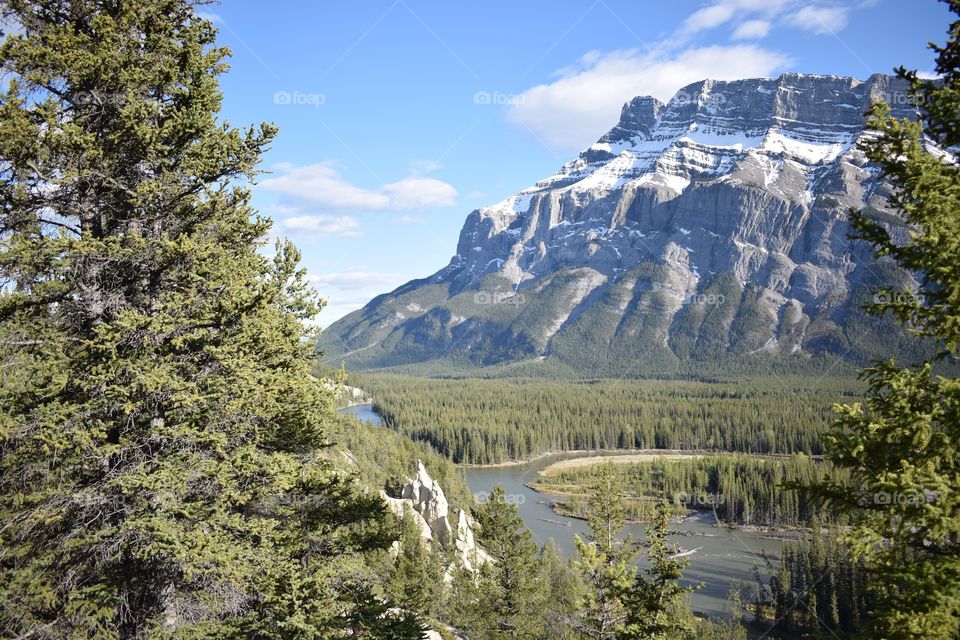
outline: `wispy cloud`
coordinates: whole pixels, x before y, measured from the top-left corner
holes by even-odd
[[[685,85],[704,79],[729,80],[751,77],[766,77],[786,69],[791,60],[785,53],[753,43],[704,46],[693,44],[693,37],[705,31],[727,28],[733,41],[762,40],[775,28],[793,28],[821,35],[835,35],[847,25],[851,12],[866,5],[862,0],[809,2],[798,0],[715,0],[691,13],[672,34],[643,51],[637,49],[587,52],[575,63],[558,70],[553,81],[528,88],[508,107],[507,118],[549,145],[564,152],[579,150],[589,145],[614,124],[623,104],[637,95],[651,95],[665,101]]]
[[[749,40],[762,39],[768,35],[772,26],[770,21],[759,19],[745,21],[738,25],[731,36],[732,40]]]
[[[348,216],[336,216],[320,214],[318,215],[300,215],[286,218],[279,223],[280,228],[290,236],[296,239],[301,239],[305,237],[330,236],[341,237],[356,237],[360,235],[359,223],[355,218]]]
[[[718,3],[703,8],[696,11],[685,20],[681,29],[681,33],[692,34],[714,28],[729,21],[736,14],[737,8],[734,3]]]
[[[622,105],[634,96],[651,95],[667,101],[682,86],[707,78],[722,80],[769,75],[785,66],[790,61],[786,55],[753,45],[737,45],[686,49],[674,55],[641,52],[637,50],[621,50],[580,60],[583,68],[552,83],[538,85],[524,92],[523,97],[508,113],[508,119],[524,126],[551,145],[564,151],[579,150],[589,145],[616,122]]]
[[[847,26],[850,7],[842,6],[819,6],[809,5],[803,7],[786,18],[787,24],[818,34],[825,35],[834,34],[842,30]]]
[[[327,301],[328,305],[317,319],[321,326],[326,326],[350,312],[363,307],[369,300],[385,291],[393,289],[410,278],[395,274],[358,269],[340,272],[322,273],[310,273],[307,280]]]
[[[438,179],[412,175],[399,181],[371,189],[354,185],[342,176],[334,162],[322,162],[307,165],[279,164],[272,168],[276,176],[259,181],[259,188],[281,194],[297,202],[344,212],[415,210],[456,204],[458,196],[457,190],[451,185]]]

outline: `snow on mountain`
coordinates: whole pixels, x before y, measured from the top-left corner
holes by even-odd
[[[329,327],[323,344],[332,357],[376,343],[355,366],[379,366],[453,357],[484,364],[543,357],[603,363],[635,356],[670,369],[686,360],[762,351],[788,354],[864,352],[843,326],[869,285],[892,276],[874,262],[866,245],[849,239],[849,208],[866,209],[891,222],[894,233],[903,232],[886,205],[886,189],[856,143],[865,136],[865,113],[875,100],[887,100],[899,117],[913,116],[902,80],[877,74],[864,81],[844,77],[786,74],[776,78],[722,82],[707,80],[683,88],[666,105],[649,96],[628,101],[616,126],[553,175],[496,204],[468,214],[454,258],[432,277],[403,285]],[[398,319],[389,309],[415,300],[423,313]]]

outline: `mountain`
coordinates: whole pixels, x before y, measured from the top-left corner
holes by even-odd
[[[876,99],[890,103],[899,117],[915,117],[904,81],[876,74],[865,81],[844,77],[785,74],[778,78],[699,82],[681,89],[666,105],[653,97],[637,97],[626,104],[615,127],[555,174],[494,205],[470,212],[462,229],[456,252],[448,265],[428,278],[411,281],[329,326],[320,342],[328,359],[356,369],[410,365],[501,366],[513,363],[616,375],[650,375],[764,367],[771,362],[800,363],[833,358],[862,361],[899,350],[904,335],[889,322],[867,317],[861,309],[880,283],[908,284],[909,276],[876,259],[867,244],[849,238],[851,208],[885,222],[893,234],[905,234],[905,227],[886,202],[888,189],[856,143],[865,137],[865,113]]]

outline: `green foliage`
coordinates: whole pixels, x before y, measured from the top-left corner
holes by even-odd
[[[449,460],[432,449],[427,443],[414,441],[397,432],[369,424],[348,416],[339,416],[327,429],[330,446],[323,451],[324,455],[343,471],[355,474],[363,486],[386,490],[389,495],[398,496],[401,488],[408,481],[416,467],[417,460],[422,460],[432,476],[442,487],[451,507],[469,509],[473,503],[473,496],[464,478],[463,471]]]
[[[611,464],[600,466],[598,475],[591,489],[588,520],[589,532],[585,540],[578,535],[574,535],[577,552],[575,564],[587,588],[573,622],[574,629],[583,637],[599,640],[619,638],[628,615],[627,603],[636,572],[633,561],[637,554],[636,544],[628,537],[621,537],[626,514],[624,503],[625,491]]]
[[[480,574],[476,605],[482,614],[477,617],[479,624],[473,625],[471,637],[532,639],[542,637],[544,629],[544,609],[548,586],[544,584],[540,575],[538,550],[520,516],[517,506],[507,502],[503,487],[497,486],[486,500],[473,510],[480,529],[479,542],[492,557],[492,564],[484,565]]]
[[[403,527],[396,559],[385,582],[384,589],[390,600],[396,603],[404,609],[427,619],[437,612],[437,606],[441,599],[443,587],[443,573],[440,563],[439,548],[433,552],[424,544],[414,518],[412,511],[408,506],[403,519]]]
[[[570,623],[574,618],[580,603],[585,596],[585,587],[579,574],[573,566],[571,560],[565,560],[559,548],[552,539],[548,539],[541,550],[539,562],[542,582],[547,585],[549,590],[547,603],[544,607],[544,637],[553,640],[571,640],[577,637]]]
[[[829,478],[839,485],[850,475],[846,470],[801,454],[778,457],[747,454],[705,454],[701,457],[670,458],[662,457],[643,462],[613,465],[613,470],[627,490],[625,506],[630,521],[647,521],[652,519],[660,499],[669,501],[670,515],[684,515],[689,508],[711,510],[723,523],[740,525],[776,526],[808,524],[818,513],[818,503],[793,487],[824,481]],[[534,488],[549,494],[583,496],[601,473],[597,466],[567,469],[551,475],[541,474]],[[577,496],[564,500],[565,509],[573,515],[586,517],[586,507]]]
[[[631,448],[697,449],[770,453],[820,453],[819,433],[830,429],[833,416],[831,407],[838,395],[859,397],[856,382],[837,379],[785,378],[751,379],[737,383],[716,383],[601,379],[578,382],[527,380],[443,380],[365,375],[360,385],[374,397],[375,407],[388,427],[430,445],[456,462],[493,463],[524,458],[549,451]]]
[[[860,628],[863,616],[875,605],[870,581],[863,560],[854,558],[839,529],[831,528],[822,532],[819,525],[813,528],[810,538],[794,545],[785,546],[779,566],[775,568],[768,560],[767,569],[770,574],[768,585],[760,583],[752,604],[756,618],[766,624],[768,633],[816,633],[825,629],[834,634],[849,634]]]
[[[618,637],[627,640],[672,640],[690,636],[694,630],[693,617],[684,601],[686,595],[693,591],[695,587],[681,587],[679,583],[689,559],[676,557],[680,551],[677,546],[668,544],[666,539],[668,528],[668,504],[660,502],[653,525],[647,529],[647,536],[644,546],[649,566],[637,575],[635,582],[627,597],[627,615],[623,631]]]
[[[868,618],[870,638],[954,638],[960,635],[960,379],[936,375],[930,363],[914,368],[901,368],[892,361],[879,363],[863,372],[870,389],[865,403],[838,406],[840,431],[827,439],[828,455],[839,466],[850,469],[856,491],[829,482],[818,486],[818,492],[836,508],[849,511],[859,517],[850,538],[856,550],[865,557],[877,600]],[[960,174],[956,162],[929,149],[927,139],[947,148],[960,142],[960,82],[960,19],[950,25],[948,44],[935,48],[940,81],[925,80],[901,68],[898,73],[910,81],[921,120],[897,120],[885,104],[876,105],[869,125],[879,134],[864,145],[868,157],[879,165],[892,186],[891,203],[899,210],[910,233],[895,233],[867,214],[854,216],[858,236],[873,244],[879,256],[889,256],[897,265],[920,276],[919,290],[883,290],[871,310],[878,314],[889,312],[917,335],[934,339],[943,346],[945,354],[955,357],[960,347]],[[947,2],[954,13],[960,15],[960,1]]]
[[[385,548],[396,535],[381,500],[334,470],[320,453],[332,414],[332,394],[309,374],[313,353],[303,322],[319,311],[320,301],[306,288],[295,247],[280,243],[272,260],[256,251],[270,225],[250,208],[247,182],[275,132],[270,124],[240,132],[217,119],[221,98],[218,81],[228,51],[215,45],[215,30],[186,0],[118,1],[2,0],[0,13],[19,28],[0,42],[0,64],[8,81],[0,99],[0,278],[0,363],[0,627],[5,635],[57,638],[179,637],[312,638],[339,633],[370,612],[371,601],[340,588],[367,551]]]

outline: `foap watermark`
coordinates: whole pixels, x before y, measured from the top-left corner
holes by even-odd
[[[659,291],[680,299],[682,305],[692,305],[720,306],[725,303],[726,299],[723,294],[703,292],[694,292],[686,293],[660,283],[654,282],[652,286],[652,290]]]
[[[526,98],[521,94],[516,94],[504,93],[496,91],[492,92],[486,91],[478,91],[473,94],[473,104],[482,105],[510,106],[523,104]]]
[[[863,493],[860,497],[860,504],[865,506],[868,505],[885,506],[900,505],[907,505],[916,506],[934,502],[937,497],[936,492],[930,491],[889,492],[885,491]]]
[[[74,105],[79,106],[101,106],[99,107],[110,106],[121,107],[127,103],[126,95],[118,93],[105,93],[90,91],[78,91],[72,95],[72,101]]]
[[[523,294],[516,293],[512,291],[479,291],[474,294],[473,300],[475,304],[482,305],[490,305],[503,304],[519,306],[525,304],[525,298]]]
[[[273,103],[279,105],[306,106],[318,108],[327,102],[324,94],[318,93],[309,93],[297,91],[278,91],[273,96]]]
[[[913,305],[918,304],[921,306],[926,306],[926,300],[924,295],[920,293],[916,293],[892,291],[880,291],[873,294],[873,303],[879,305]]]
[[[681,505],[692,509],[715,508],[720,505],[725,501],[723,494],[700,492],[692,492],[690,493],[681,491],[674,494],[673,501],[675,505]]]
[[[714,306],[722,306],[725,302],[725,297],[723,294],[707,293],[691,293],[684,297],[682,304],[687,305],[692,304]]]
[[[726,95],[721,92],[699,91],[701,92],[691,92],[680,90],[672,97],[671,101],[678,104],[697,103],[706,106],[719,106],[725,103],[727,99]]]
[[[526,501],[526,496],[519,494],[504,493],[497,496],[488,491],[481,491],[474,494],[475,501],[479,504],[485,504],[496,500],[501,503],[512,505],[523,505]]]
[[[908,107],[916,109],[924,106],[929,98],[923,94],[915,94],[909,91],[886,91],[881,94],[880,99],[884,102],[892,107]]]

